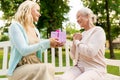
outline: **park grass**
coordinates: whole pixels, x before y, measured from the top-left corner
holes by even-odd
[[[120,76],[119,67],[115,66],[112,66],[108,65],[107,67],[107,71],[108,73]],[[120,60],[120,49],[114,49],[115,57],[116,60]],[[110,55],[109,50],[106,50],[105,57],[109,59],[110,57]]]
[[[119,59],[120,61],[120,49],[114,49],[115,57],[115,59]],[[105,51],[105,56],[106,58],[110,58],[110,53],[108,49]]]
[[[107,72],[111,74],[118,75],[120,76],[119,67],[115,66],[112,66],[108,65],[107,68]],[[115,49],[114,51],[116,59],[119,59],[120,61],[120,50]],[[3,56],[2,58],[3,54],[2,55],[3,51],[1,50],[0,50],[0,69],[2,68],[2,64]],[[106,58],[110,58],[109,50],[106,50],[105,56]],[[63,52],[63,65],[65,66],[66,65],[65,60],[65,52]],[[58,63],[58,56],[56,56],[55,61],[55,66],[56,66],[60,65]],[[48,58],[48,62],[51,62],[51,55],[49,53]],[[73,64],[72,61],[73,60],[70,60],[71,66]],[[1,76],[0,75],[0,77],[1,77]]]
[[[2,66],[3,54],[2,55],[3,51],[1,49],[0,51],[0,68],[1,70]]]

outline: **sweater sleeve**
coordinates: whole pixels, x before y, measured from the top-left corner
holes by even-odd
[[[45,40],[46,39],[41,39],[41,37],[38,29],[36,27],[35,30],[38,37],[40,40],[41,41]],[[41,52],[42,53],[47,49],[45,48],[39,51]]]
[[[75,57],[76,47],[72,42],[72,46],[70,48],[70,55],[71,59],[73,59],[74,61]]]
[[[23,29],[21,29],[22,26],[16,24],[12,24],[10,27],[9,32],[9,36],[13,46],[15,46],[15,47],[19,52],[22,56],[25,56],[30,54],[39,50],[41,50],[41,51],[46,49],[50,47],[50,41],[48,39],[43,41],[41,41],[38,43],[32,45],[28,45],[28,44],[25,37],[25,31],[24,33]]]
[[[96,28],[94,32],[89,38],[87,43],[83,43],[77,40],[75,41],[76,47],[77,47],[79,51],[78,50],[79,53],[88,57],[92,57],[91,58],[97,55],[99,50],[100,48],[101,50],[101,47],[105,46],[105,43],[106,39],[104,30],[101,28]]]

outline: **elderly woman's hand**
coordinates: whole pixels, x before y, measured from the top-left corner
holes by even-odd
[[[58,45],[58,47],[60,47],[64,46],[65,42],[60,42]]]
[[[73,35],[73,40],[81,40],[82,38],[82,34],[81,33],[77,33]]]
[[[60,42],[59,42],[57,38],[50,38],[50,47],[56,48],[54,47],[59,47]]]

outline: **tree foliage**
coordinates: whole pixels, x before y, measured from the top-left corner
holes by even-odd
[[[114,58],[112,44],[113,39],[114,39],[120,35],[120,0],[82,0],[85,5],[86,6],[92,9],[94,13],[98,16],[98,19],[96,25],[103,27],[106,33],[107,39],[109,42],[110,46],[110,50],[111,58]]]
[[[73,39],[73,35],[74,33],[78,33],[81,32],[81,31],[77,29],[75,23],[69,23],[71,22],[68,23],[64,26],[67,26],[65,28],[67,36],[67,39],[72,40]]]
[[[24,1],[26,0],[1,0],[0,3],[1,7],[0,5],[0,10],[2,10],[4,12],[3,19],[10,21],[11,21],[11,20],[13,17],[19,5]]]
[[[111,36],[112,40],[116,38],[120,33],[120,0],[108,0],[109,14],[110,18],[111,30],[112,35]],[[107,40],[108,38],[108,33],[107,28],[108,26],[106,24],[107,20],[106,22],[107,14],[106,10],[105,6],[106,8],[105,4],[105,0],[81,0],[84,2],[85,6],[86,6],[92,9],[93,11],[98,17],[97,25],[99,25],[105,29],[107,36]]]
[[[68,19],[64,16],[64,15],[68,13],[69,9],[69,6],[67,4],[68,0],[39,0],[41,1],[37,4],[40,4],[41,10],[41,15],[42,15],[39,20],[38,22],[39,23],[35,25],[39,28],[38,29],[45,31],[42,33],[48,33],[46,34],[50,33],[50,31],[60,28],[62,28],[62,22]],[[6,27],[8,27],[11,23],[12,18],[13,18],[16,11],[19,5],[24,1],[26,0],[1,0],[0,3],[0,11],[1,9],[4,13],[3,18],[5,20],[7,20]],[[47,37],[49,36],[48,34]],[[46,37],[45,35],[44,37]]]
[[[5,26],[1,27],[0,29],[2,33],[0,34],[2,34],[1,37],[0,41],[8,40],[9,39],[7,35],[5,34],[8,33],[8,28],[11,23],[11,22],[18,7],[24,0],[1,0],[0,3],[0,10],[4,13],[2,17],[3,21],[4,19],[6,23],[5,22]]]
[[[57,29],[61,28],[62,30],[62,22],[68,19],[64,16],[68,13],[69,9],[69,5],[68,7],[67,2],[66,0],[40,0],[41,6],[41,17],[40,17],[37,25],[40,30],[43,29],[44,32],[46,32],[45,36],[47,33],[47,37],[49,37],[50,32]]]

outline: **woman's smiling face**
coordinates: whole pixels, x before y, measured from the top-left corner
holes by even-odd
[[[88,18],[87,17],[83,15],[78,12],[76,16],[77,21],[80,26],[84,28],[87,27],[88,23]]]
[[[32,18],[33,16],[33,21],[36,22],[38,21],[40,16],[41,16],[40,12],[40,8],[39,5],[35,5],[31,10]]]

